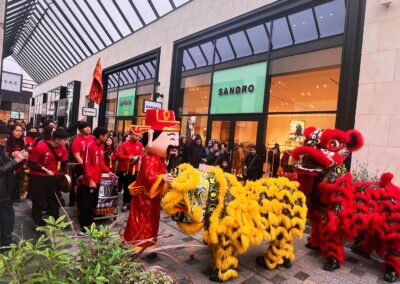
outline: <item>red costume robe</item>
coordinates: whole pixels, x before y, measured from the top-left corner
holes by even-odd
[[[137,180],[136,182],[129,186],[132,197],[130,205],[130,212],[126,228],[125,227],[124,238],[126,242],[131,242],[135,245],[134,241],[154,238],[155,242],[158,233],[160,217],[161,199],[162,193],[168,189],[168,184],[164,182],[162,178],[166,172],[165,159],[153,154],[149,153],[143,157]],[[147,244],[143,243],[138,246],[143,246]]]

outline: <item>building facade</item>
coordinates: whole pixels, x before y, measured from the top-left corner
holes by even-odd
[[[126,132],[130,123],[143,123],[144,105],[173,109],[182,121],[182,135],[200,134],[205,140],[213,139],[226,142],[232,150],[238,144],[256,144],[260,154],[277,143],[287,152],[302,142],[302,130],[309,126],[321,127],[358,128],[365,136],[366,146],[352,157],[353,168],[357,163],[366,162],[371,171],[386,169],[400,174],[400,166],[396,162],[400,156],[399,132],[394,129],[400,117],[395,106],[400,100],[396,95],[398,75],[396,67],[400,42],[393,34],[400,23],[400,1],[394,1],[389,7],[381,6],[379,1],[354,0],[298,0],[294,1],[240,0],[213,1],[207,0],[192,0],[154,22],[106,48],[53,78],[44,82],[34,89],[35,107],[31,107],[31,116],[58,118],[61,124],[75,120],[82,116],[81,108],[90,106],[87,97],[91,85],[93,68],[100,57],[103,67],[104,97],[92,122],[119,132]],[[48,94],[67,87],[72,82],[80,85],[71,96],[75,98],[68,103],[67,96],[50,98]],[[62,99],[66,99],[66,111],[56,111]]]

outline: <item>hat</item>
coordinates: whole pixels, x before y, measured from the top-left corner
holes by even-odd
[[[0,125],[0,134],[10,134],[10,130],[5,123],[1,122]]]
[[[90,124],[88,122],[84,121],[79,121],[78,124],[77,128],[81,131],[83,129],[87,127],[90,127]]]
[[[180,131],[180,122],[175,120],[175,115],[174,111],[170,110],[154,109],[150,109],[146,110],[145,125],[139,126],[141,125],[132,125],[130,128],[133,134],[137,135],[141,135],[150,129],[154,130],[163,131],[176,132]]]

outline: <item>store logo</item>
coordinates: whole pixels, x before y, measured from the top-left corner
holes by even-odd
[[[218,93],[220,96],[227,95],[232,95],[237,94],[235,95],[242,94],[249,94],[254,92],[255,90],[255,86],[251,84],[252,85],[245,85],[233,87],[225,88],[219,88]]]
[[[126,100],[122,100],[119,102],[119,106],[121,107],[126,106],[131,106],[132,104],[132,100],[130,99]]]

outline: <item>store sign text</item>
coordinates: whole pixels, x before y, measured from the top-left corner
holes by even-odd
[[[15,92],[21,92],[22,75],[13,73],[3,72],[2,75],[1,89],[3,90],[7,90]]]
[[[252,85],[246,85],[233,87],[225,88],[221,88],[217,91],[220,96],[225,95],[244,94],[248,93],[249,94],[254,93],[255,89],[254,85],[250,84]]]

